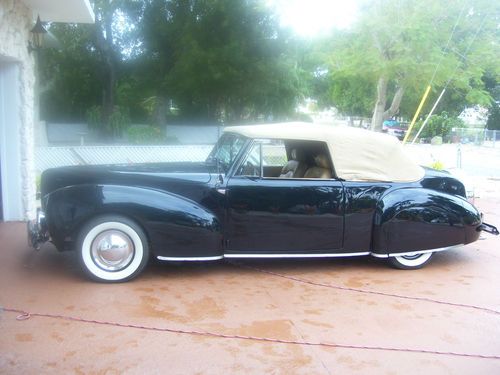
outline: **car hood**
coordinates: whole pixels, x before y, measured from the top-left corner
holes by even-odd
[[[42,197],[63,187],[84,184],[106,184],[144,187],[170,191],[181,190],[187,185],[205,185],[210,183],[217,171],[215,167],[204,163],[197,163],[185,162],[183,163],[159,163],[124,165],[73,166],[48,169],[42,175],[40,188]]]

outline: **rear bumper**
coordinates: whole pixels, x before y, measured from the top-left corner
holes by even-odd
[[[37,212],[37,216],[35,220],[28,221],[27,225],[28,245],[33,248],[38,251],[42,245],[49,240],[49,235],[44,212],[39,209]]]
[[[476,230],[479,231],[484,231],[493,235],[499,235],[499,233],[498,229],[494,226],[483,222],[478,226]]]

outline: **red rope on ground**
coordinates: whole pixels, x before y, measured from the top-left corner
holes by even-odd
[[[94,320],[77,317],[62,315],[43,313],[29,313],[23,310],[5,307],[2,310],[6,312],[16,313],[21,314],[16,317],[17,320],[26,320],[32,317],[38,317],[67,320],[71,321],[125,328],[131,328],[143,330],[202,336],[228,339],[249,340],[254,341],[307,346],[316,346],[346,349],[386,351],[440,355],[472,358],[481,359],[489,359],[500,360],[500,356],[453,352],[429,350],[425,349],[404,348],[377,346],[366,346],[345,344],[289,340],[273,338],[220,333],[205,331],[201,331],[148,326],[98,320]]]
[[[285,275],[278,273],[236,263],[230,262],[235,266],[248,269],[278,277],[306,284],[353,292],[377,295],[396,298],[426,302],[464,308],[474,309],[494,314],[500,315],[500,311],[485,307],[475,305],[458,303],[445,301],[424,297],[416,297],[378,291],[341,286],[323,283],[300,278],[298,277]]]

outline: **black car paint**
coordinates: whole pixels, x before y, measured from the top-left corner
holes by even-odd
[[[42,208],[46,212],[47,223],[52,240],[59,249],[72,249],[83,224],[95,217],[104,214],[115,214],[128,217],[136,221],[147,233],[153,252],[158,255],[166,253],[176,256],[192,256],[205,251],[221,251],[221,224],[218,219],[224,202],[214,188],[216,177],[213,166],[196,163],[166,163],[153,165],[68,167],[48,170],[42,174]],[[180,174],[178,170],[193,171]]]
[[[60,189],[49,196],[46,205],[47,224],[53,241],[58,248],[71,249],[78,236],[80,228],[87,222],[94,217],[106,214],[114,214],[127,217],[138,223],[144,230],[148,237],[153,251],[156,255],[183,256],[203,256],[204,251],[220,251],[222,238],[221,233],[221,226],[217,216],[199,203],[179,195],[158,190],[131,186],[109,185],[92,185],[84,184]],[[211,199],[216,197],[210,197],[207,189],[207,194],[199,202],[206,202],[208,206],[212,206]]]
[[[295,179],[232,177],[227,184],[228,205],[226,227],[227,253],[307,253],[341,252],[343,239],[343,213],[344,190],[342,182],[334,180],[313,180]]]
[[[461,197],[419,187],[407,187],[398,189],[381,197],[377,205],[377,209],[374,220],[373,252],[378,254],[416,251],[420,250],[440,248],[461,244],[465,244],[477,240],[479,233],[476,229],[481,222],[480,214],[471,204]]]
[[[465,200],[465,190],[462,184],[445,173],[427,169],[425,177],[421,181],[410,183],[353,182],[336,179],[328,180],[231,177],[250,146],[250,141],[225,176],[213,163],[167,163],[127,166],[102,166],[70,167],[47,170],[42,177],[42,202],[52,240],[60,250],[72,248],[84,223],[101,214],[114,214],[126,216],[136,221],[147,234],[152,252],[157,256],[173,258],[210,257],[226,254],[368,253],[382,254],[429,249],[474,241],[480,235],[476,228],[481,222],[478,211]]]

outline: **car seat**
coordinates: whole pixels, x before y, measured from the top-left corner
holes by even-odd
[[[287,163],[282,169],[281,173],[279,177],[282,178],[302,178],[307,170],[308,166],[305,161],[305,156],[301,149],[292,149],[290,155],[290,159]]]
[[[328,158],[325,154],[320,154],[316,156],[315,155],[314,160],[316,165],[308,169],[307,170],[304,175],[304,178],[313,178],[328,179],[332,178],[332,174],[330,164]]]

